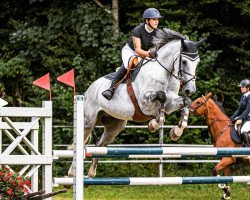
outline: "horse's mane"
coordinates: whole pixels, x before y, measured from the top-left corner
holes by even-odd
[[[221,111],[228,117],[228,116],[225,111],[222,105],[222,102],[217,100],[217,99],[212,98],[212,99]]]
[[[157,50],[164,45],[169,42],[173,40],[180,39],[186,39],[186,36],[184,36],[177,32],[167,28],[163,28],[162,30],[160,29],[156,32],[156,36],[152,39],[154,40],[152,41],[155,46]]]

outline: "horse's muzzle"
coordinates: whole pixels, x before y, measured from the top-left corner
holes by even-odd
[[[192,97],[192,93],[193,95],[195,91],[192,91],[188,89],[187,88],[184,92],[186,96],[190,97],[191,95]]]

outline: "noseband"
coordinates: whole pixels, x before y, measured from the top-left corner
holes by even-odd
[[[197,111],[200,107],[204,105],[208,102],[209,98],[208,99],[204,98],[206,97],[202,95],[202,97],[205,101],[194,108],[192,111],[193,112]]]
[[[185,71],[185,69],[182,70],[181,67],[182,57],[184,57],[192,61],[194,61],[198,59],[199,57],[198,52],[192,53],[185,52],[181,52],[180,55],[179,66],[179,70],[178,74],[180,78],[181,76],[184,81],[183,76],[183,74],[186,74],[192,77],[188,80],[184,82],[182,82],[182,86],[183,86],[188,83],[188,82],[196,79],[196,76]]]
[[[231,124],[231,120],[220,120],[211,118],[207,118],[213,121],[209,124],[208,123],[208,127],[210,127],[217,121],[229,121],[226,125],[222,130],[215,134],[218,138],[220,136],[227,130],[228,126],[229,128]],[[205,101],[194,108],[191,112],[193,112],[193,113],[199,109],[199,108],[207,103],[210,98],[210,97],[206,99],[203,95],[202,97]],[[207,109],[205,106],[205,116],[207,113]]]

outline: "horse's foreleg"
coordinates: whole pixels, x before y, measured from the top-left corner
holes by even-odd
[[[223,157],[218,164],[214,167],[213,171],[213,175],[216,176],[217,176],[219,171],[223,170],[224,174],[224,176],[228,176],[230,169],[229,165],[230,165],[236,162],[236,158],[232,157]]]
[[[170,130],[169,136],[171,140],[176,141],[180,138],[182,134],[184,129],[187,127],[188,123],[189,109],[188,107],[184,107],[183,109],[182,107],[181,116],[181,120],[179,122],[178,126],[176,126]]]
[[[219,171],[222,170],[223,170],[223,174],[224,176],[228,176],[230,171],[230,166],[231,164],[236,162],[236,158],[231,158],[223,157],[219,163],[217,164],[213,170],[213,175],[216,176],[217,176]],[[231,195],[230,186],[227,184],[218,184],[218,187],[222,189],[224,193],[222,199],[230,199],[230,193]]]
[[[159,101],[160,103],[160,107],[158,113],[156,117],[156,119],[153,119],[149,122],[148,127],[148,128],[150,132],[154,132],[159,129],[161,125],[165,122],[165,108],[166,96],[165,92],[161,91],[159,91],[152,95],[155,97],[150,99],[152,100],[150,101]]]

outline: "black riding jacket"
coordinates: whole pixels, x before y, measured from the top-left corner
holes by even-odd
[[[128,42],[128,46],[129,45],[131,49],[135,50],[134,47],[132,39],[133,36],[141,39],[141,49],[147,51],[154,46],[152,42],[153,38],[156,34],[156,31],[159,29],[154,29],[153,31],[149,33],[145,28],[145,23],[141,23],[133,29],[132,34]]]
[[[250,115],[249,117],[250,111],[250,92],[246,93],[242,95],[240,100],[240,104],[238,108],[232,116],[231,118],[236,118],[234,117],[241,118],[245,121],[250,121]]]

